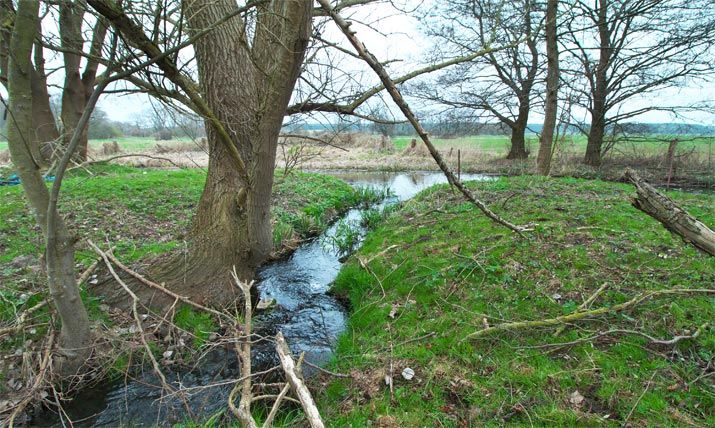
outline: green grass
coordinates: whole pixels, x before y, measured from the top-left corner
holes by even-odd
[[[690,423],[706,426],[715,425],[715,392],[707,378],[695,381],[715,355],[715,335],[712,329],[672,347],[650,346],[646,338],[631,334],[620,334],[566,347],[533,348],[548,344],[573,341],[610,329],[636,330],[660,338],[670,338],[715,319],[715,298],[698,295],[654,299],[621,314],[605,316],[569,327],[560,337],[553,337],[554,328],[519,331],[476,340],[461,340],[469,333],[500,322],[543,319],[571,312],[605,282],[609,287],[595,302],[593,307],[612,306],[644,291],[675,287],[711,288],[715,281],[715,260],[700,253],[667,232],[658,223],[630,206],[628,198],[633,189],[625,185],[575,179],[551,179],[523,176],[469,185],[473,190],[500,214],[519,224],[538,223],[526,241],[497,226],[445,186],[429,189],[388,217],[367,238],[358,256],[371,261],[369,273],[353,257],[343,268],[333,289],[347,298],[353,306],[346,335],[341,336],[331,369],[352,374],[350,379],[320,378],[321,387],[315,389],[319,406],[328,426],[496,426],[505,425],[567,426],[622,425],[632,410],[629,422],[635,426],[680,426]],[[671,193],[672,197],[707,224],[715,224],[715,196]],[[393,366],[394,391],[392,398],[383,378]],[[415,378],[409,382],[399,375],[406,366],[415,370]],[[569,400],[576,391],[583,399]]]

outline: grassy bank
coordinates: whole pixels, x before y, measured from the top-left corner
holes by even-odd
[[[201,194],[206,172],[199,169],[171,170],[140,169],[118,166],[95,166],[91,170],[74,173],[64,182],[60,205],[62,213],[81,239],[77,246],[78,271],[82,271],[96,259],[83,240],[90,239],[104,247],[114,246],[116,257],[129,263],[185,246],[184,236]],[[0,187],[0,289],[0,328],[13,326],[19,314],[47,297],[46,278],[39,261],[43,243],[32,212],[27,206],[20,186]],[[291,245],[325,228],[337,214],[362,201],[368,195],[356,191],[346,183],[336,178],[315,174],[295,173],[289,177],[277,176],[274,188],[273,213],[275,228],[284,232],[274,240],[276,254],[286,253]],[[22,352],[34,352],[32,347],[41,345],[51,317],[46,307],[34,313],[24,329],[18,334],[0,336],[0,380],[20,376],[16,372],[22,369]],[[196,338],[195,343],[203,341],[210,330],[203,314],[196,314],[189,310],[179,309],[175,321],[178,326],[192,333]],[[102,308],[101,299],[82,293],[97,329],[109,338],[108,326],[132,320],[114,320],[108,308]],[[301,228],[302,222],[308,222],[311,228]],[[0,392],[4,392],[5,382],[0,382]],[[12,358],[18,348],[21,352]]]
[[[353,305],[347,333],[340,339],[333,369],[350,375],[350,379],[319,378],[318,404],[329,426],[451,426],[518,425],[555,426],[634,425],[698,426],[715,424],[715,394],[712,363],[715,356],[715,335],[712,328],[701,331],[698,337],[671,345],[652,344],[643,334],[660,339],[692,334],[701,326],[715,319],[715,298],[699,295],[662,297],[646,301],[630,310],[578,322],[556,337],[557,327],[519,330],[476,339],[465,339],[471,332],[506,322],[544,319],[572,313],[603,284],[608,285],[590,306],[597,308],[619,304],[644,291],[674,288],[712,288],[715,283],[715,260],[697,252],[663,229],[658,223],[631,207],[626,199],[632,190],[626,185],[574,179],[547,179],[525,176],[470,185],[477,194],[499,213],[519,224],[538,223],[529,240],[521,239],[485,219],[477,210],[443,185],[420,194],[369,234],[362,249],[343,267],[334,288]],[[708,224],[715,224],[715,196],[671,193],[677,201]],[[409,366],[415,373],[413,380],[405,380],[400,373]],[[385,375],[393,378],[393,392],[386,386]]]

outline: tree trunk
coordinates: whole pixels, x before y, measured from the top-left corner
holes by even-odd
[[[511,145],[510,150],[507,156],[507,159],[528,159],[528,154],[525,143],[525,133],[527,125],[526,121],[528,117],[528,106],[526,116],[523,116],[520,111],[519,117],[512,128],[511,141]]]
[[[608,80],[607,73],[610,66],[611,54],[612,46],[611,45],[609,25],[607,13],[608,9],[608,0],[598,0],[599,7],[598,12],[599,52],[599,61],[596,67],[592,90],[591,126],[589,132],[586,151],[584,159],[584,164],[594,167],[600,167],[602,160],[602,150],[606,124],[606,114],[607,112],[606,101],[608,94]]]
[[[206,183],[192,224],[186,253],[155,269],[152,274],[181,294],[198,297],[205,303],[222,304],[236,294],[228,272],[235,266],[241,279],[250,279],[259,265],[269,256],[273,246],[270,209],[278,137],[287,105],[299,73],[310,33],[312,2],[308,0],[271,1],[258,7],[257,27],[252,52],[247,49],[246,32],[240,19],[230,20],[198,40],[194,45],[203,97],[210,108],[226,127],[247,168],[248,183],[244,182],[213,126],[207,120],[207,137],[209,144],[209,167]],[[210,7],[203,2],[187,0],[183,2],[190,32],[204,29],[236,9],[236,2],[231,0],[215,1]]]
[[[671,199],[659,192],[643,180],[632,170],[628,169],[625,176],[636,186],[637,197],[632,199],[633,206],[659,221],[670,231],[678,235],[687,243],[691,244],[703,252],[715,257],[715,232],[674,203]]]
[[[596,106],[593,110],[591,124],[588,137],[586,151],[584,159],[584,163],[589,166],[598,167],[602,164],[602,149],[605,132],[604,114],[603,110],[600,106]]]
[[[8,87],[9,103],[13,119],[8,122],[8,143],[13,162],[17,169],[26,196],[35,213],[36,219],[43,232],[46,242],[48,237],[47,219],[48,215],[49,193],[26,141],[30,141],[34,132],[32,120],[32,76],[33,70],[30,58],[32,44],[36,34],[39,5],[38,1],[28,1],[19,2],[10,48],[13,53],[9,62]],[[58,218],[56,233],[57,245],[53,248],[48,248],[46,260],[50,293],[55,304],[62,323],[60,342],[62,352],[68,359],[62,370],[73,372],[84,361],[84,357],[89,350],[90,335],[88,315],[82,303],[74,274],[74,239],[68,231],[62,219]]]
[[[545,114],[543,127],[540,139],[539,150],[537,158],[537,170],[540,175],[548,176],[550,172],[551,162],[553,153],[552,148],[557,115],[558,103],[559,71],[559,56],[557,40],[557,24],[558,0],[548,0],[547,5],[545,34],[546,32],[546,43],[548,70],[547,72],[546,89]]]
[[[67,49],[63,52],[65,75],[65,79],[63,89],[61,114],[63,129],[62,139],[63,147],[67,147],[86,105],[86,92],[80,73],[80,65],[81,57],[77,52],[82,52],[84,41],[82,34],[82,25],[84,13],[84,8],[75,2],[65,1],[60,4],[60,32],[62,48]],[[87,158],[87,128],[85,127],[78,147],[74,157],[75,162],[84,162]]]

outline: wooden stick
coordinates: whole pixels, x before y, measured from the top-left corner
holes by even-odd
[[[688,294],[692,293],[715,294],[715,289],[675,289],[673,290],[662,290],[642,293],[626,302],[609,307],[604,307],[592,310],[584,311],[579,311],[566,315],[548,319],[540,320],[505,323],[486,328],[467,335],[463,340],[487,336],[497,332],[510,331],[559,325],[566,323],[587,319],[610,313],[619,312],[634,306],[648,299],[665,295]]]
[[[382,65],[367,49],[357,37],[355,31],[350,29],[350,23],[344,20],[330,4],[329,0],[317,0],[322,8],[334,21],[351,43],[359,55],[373,70],[381,80],[384,86],[407,119],[412,125],[427,147],[431,155],[445,175],[449,183],[454,186],[471,202],[488,217],[494,221],[521,235],[522,233],[531,230],[525,227],[512,224],[492,211],[468,189],[462,184],[460,180],[456,177],[432,143],[427,133],[403,97],[393,81]]]
[[[321,417],[310,392],[296,372],[296,367],[282,332],[278,332],[276,336],[276,349],[287,380],[296,394],[301,403],[308,421],[311,428],[325,428]]]
[[[244,427],[253,428],[258,428],[257,424],[251,413],[251,404],[253,400],[252,391],[251,368],[251,343],[252,321],[252,304],[251,300],[250,289],[253,283],[248,283],[244,282],[239,279],[234,265],[232,273],[235,283],[243,292],[244,302],[244,312],[243,340],[237,341],[236,347],[241,361],[241,374],[244,380],[240,383],[237,383],[230,393],[228,401],[229,408],[240,421]],[[234,403],[236,394],[240,388],[241,392],[241,397],[237,408]],[[236,326],[236,333],[239,337],[239,326]]]

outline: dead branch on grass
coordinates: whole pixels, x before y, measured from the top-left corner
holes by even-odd
[[[174,166],[174,167],[181,168],[180,166],[168,158],[155,156],[147,154],[124,154],[103,159],[89,160],[68,169],[68,171],[80,168],[86,168],[86,167],[94,164],[105,163],[118,159],[134,157],[141,157],[148,158],[154,160],[158,160],[167,162]]]
[[[625,176],[636,186],[637,196],[631,200],[632,205],[660,222],[664,227],[701,251],[715,258],[715,232],[676,204],[673,200],[658,191],[645,181],[631,168],[625,170]]]
[[[715,294],[715,289],[674,289],[672,290],[664,290],[645,292],[640,294],[626,302],[609,307],[604,307],[596,309],[583,311],[577,311],[570,314],[548,319],[505,323],[482,329],[467,335],[462,341],[470,339],[488,336],[495,333],[544,327],[559,326],[568,323],[597,317],[603,315],[620,312],[633,307],[649,299],[666,295],[699,294]]]

